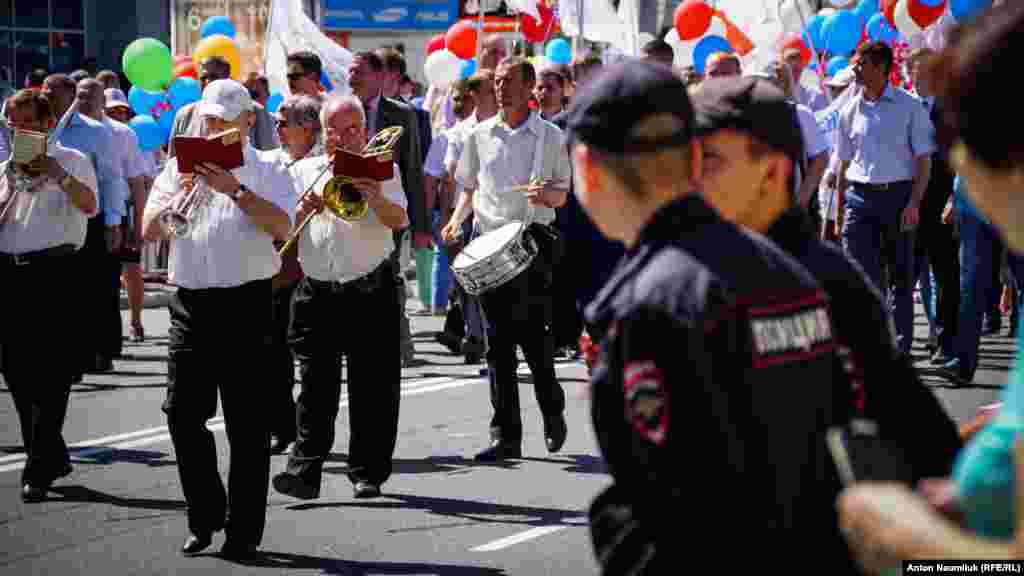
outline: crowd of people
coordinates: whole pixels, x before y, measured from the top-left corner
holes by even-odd
[[[213,56],[199,63],[202,99],[177,111],[167,149],[143,153],[128,122],[132,113],[115,73],[38,74],[4,102],[0,157],[0,297],[19,304],[0,328],[0,369],[16,403],[27,456],[21,495],[26,502],[43,501],[51,484],[73,470],[61,431],[72,385],[89,373],[110,372],[123,344],[118,287],[129,290],[131,340],[143,341],[141,252],[148,242],[167,244],[171,323],[165,412],[187,507],[186,555],[202,552],[225,530],[225,556],[251,555],[262,543],[269,487],[300,500],[319,498],[323,466],[333,446],[344,369],[349,408],[348,474],[355,498],[377,498],[391,473],[399,420],[401,368],[415,365],[401,247],[408,246],[416,263],[419,312],[447,317],[436,340],[472,365],[485,360],[493,414],[481,463],[522,457],[523,436],[517,373],[519,348],[532,374],[548,452],[559,452],[570,432],[554,358],[589,352],[594,430],[613,480],[590,508],[594,549],[605,574],[669,573],[678,565],[680,548],[667,522],[706,508],[699,541],[732,533],[741,517],[759,552],[790,558],[816,547],[831,574],[881,569],[908,557],[1015,555],[1020,551],[967,537],[939,515],[956,507],[969,530],[1006,539],[1015,533],[1013,436],[1020,428],[1017,372],[997,417],[967,444],[912,364],[914,287],[918,285],[930,327],[930,362],[957,384],[969,384],[977,370],[980,335],[999,330],[1003,311],[1019,309],[1017,199],[1019,152],[999,77],[1014,61],[1024,23],[1024,8],[1009,4],[955,34],[942,54],[919,49],[911,58],[914,93],[889,84],[893,51],[881,41],[862,44],[850,66],[818,89],[802,86],[800,52],[784,51],[767,67],[747,71],[733,54],[711,54],[702,75],[672,68],[673,48],[660,39],[645,45],[640,61],[605,66],[597,55],[580,56],[569,66],[535,67],[497,35],[484,39],[474,75],[418,97],[401,52],[392,47],[354,53],[347,96],[324,93],[320,57],[301,51],[287,56],[289,95],[271,114],[267,79],[257,73],[237,83],[227,61]],[[873,421],[886,445],[906,456],[906,484],[857,484],[846,489],[823,439],[826,429]],[[242,166],[227,170],[210,158],[181,173],[173,137],[226,135],[242,143]],[[67,363],[46,359],[50,328],[34,316],[42,307],[86,331]],[[227,488],[218,473],[214,437],[205,424],[216,412],[219,393],[231,451]],[[336,175],[340,157],[384,157],[384,170]],[[26,137],[48,132],[45,151],[25,157]],[[470,249],[475,261],[502,260],[481,274],[462,266]],[[74,299],[58,292],[69,271],[81,281]],[[288,453],[286,469],[270,479],[270,456]],[[503,264],[518,257],[522,267],[496,281]],[[815,115],[835,118],[827,132]]]

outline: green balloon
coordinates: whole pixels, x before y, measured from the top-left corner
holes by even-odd
[[[125,48],[122,58],[122,67],[128,79],[132,84],[149,91],[163,91],[172,80],[173,60],[169,48],[162,42],[153,38],[142,38],[134,41]]]

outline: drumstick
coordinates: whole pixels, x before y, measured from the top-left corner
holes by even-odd
[[[510,187],[505,189],[506,191],[513,192],[525,192],[535,185],[533,184],[525,184],[523,185],[519,185]],[[553,182],[552,185],[565,184],[562,182]]]

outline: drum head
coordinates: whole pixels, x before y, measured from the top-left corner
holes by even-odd
[[[493,254],[506,245],[519,234],[522,228],[522,223],[514,222],[505,225],[489,233],[479,236],[472,241],[462,251],[475,260],[485,258]]]

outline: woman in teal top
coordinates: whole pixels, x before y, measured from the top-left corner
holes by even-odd
[[[996,418],[970,441],[955,463],[950,490],[930,492],[928,497],[902,485],[866,482],[847,489],[839,500],[840,525],[862,564],[872,572],[898,567],[900,559],[985,559],[1024,558],[1024,519],[1015,512],[1024,509],[1024,430],[1024,368],[1019,347],[1017,364],[1003,395],[1003,403]],[[1014,252],[1024,251],[1024,115],[1015,112],[1019,107],[1019,96],[1005,84],[1024,59],[1024,2],[1006,2],[987,11],[973,23],[951,35],[949,47],[931,63],[928,81],[933,92],[942,98],[944,116],[937,126],[940,144],[948,146],[950,166],[961,176],[972,203],[996,228]],[[961,524],[952,523],[950,509],[938,512],[939,492],[950,495]]]

